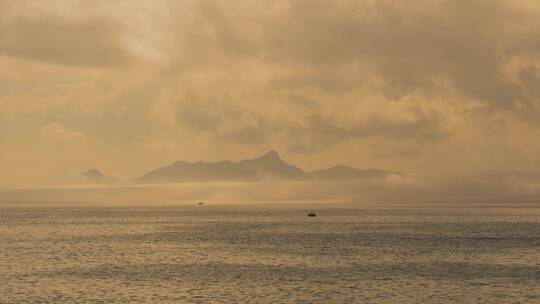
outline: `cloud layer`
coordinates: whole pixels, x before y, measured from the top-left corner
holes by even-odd
[[[421,0],[409,2],[379,1],[160,1],[158,6],[144,1],[0,1],[0,112],[0,163],[5,169],[0,175],[0,183],[40,183],[65,179],[92,166],[122,176],[136,176],[148,170],[179,159],[192,161],[248,158],[274,147],[307,170],[340,162],[361,168],[373,167],[427,176],[461,176],[493,172],[537,172],[540,161],[540,12],[535,1],[479,1]]]

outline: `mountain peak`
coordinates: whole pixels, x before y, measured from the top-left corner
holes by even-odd
[[[89,169],[81,173],[81,175],[94,182],[99,183],[113,183],[117,181],[114,177],[111,177],[104,174],[99,170],[95,168],[91,169]]]
[[[89,178],[101,178],[106,176],[96,168],[91,168],[93,169],[89,169],[81,173],[81,175],[82,175]]]
[[[281,158],[278,153],[274,150],[272,150],[274,149],[270,150],[260,157],[261,159],[276,160],[281,160]]]

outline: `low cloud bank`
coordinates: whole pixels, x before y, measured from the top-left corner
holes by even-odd
[[[505,206],[510,207],[533,206],[540,200],[540,173],[492,173],[488,175],[453,178],[415,178],[394,176],[381,180],[356,180],[336,182],[287,182],[189,183],[162,185],[147,185],[87,186],[64,188],[30,188],[0,187],[0,206],[86,206],[147,205],[152,206],[193,204],[198,201],[204,201],[212,204],[235,203],[240,204],[300,202],[356,203],[374,206],[403,205],[464,206]]]

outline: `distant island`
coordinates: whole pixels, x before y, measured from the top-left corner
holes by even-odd
[[[257,158],[234,162],[226,160],[215,162],[208,162],[200,161],[195,163],[183,161],[178,161],[170,165],[153,170],[133,180],[138,183],[163,183],[196,182],[243,181],[275,181],[344,180],[374,178],[385,178],[392,175],[401,175],[400,172],[371,169],[357,169],[349,166],[339,165],[324,169],[307,172],[282,160],[274,149]],[[81,174],[94,183],[105,184],[118,183],[117,179],[107,176],[96,169],[90,169]]]
[[[100,171],[99,170],[94,168],[95,169],[90,169],[85,171],[80,174],[95,183],[102,184],[108,184],[117,183],[118,181],[116,178],[105,175]]]
[[[178,161],[168,166],[159,168],[149,172],[134,180],[139,183],[160,183],[183,182],[205,182],[228,181],[294,181],[317,180],[339,180],[369,178],[383,178],[393,175],[401,175],[400,172],[370,169],[362,170],[342,165],[338,165],[330,168],[307,172],[282,160],[277,151],[271,150],[258,158],[243,160],[236,162],[228,161],[206,162],[201,161],[194,163],[182,161]]]

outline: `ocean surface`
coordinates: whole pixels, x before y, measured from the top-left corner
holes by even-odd
[[[148,208],[0,208],[0,303],[331,303],[540,303],[540,209],[482,208],[383,208],[348,206],[213,206],[208,204],[203,206]],[[315,211],[318,217],[308,218],[306,213]]]

